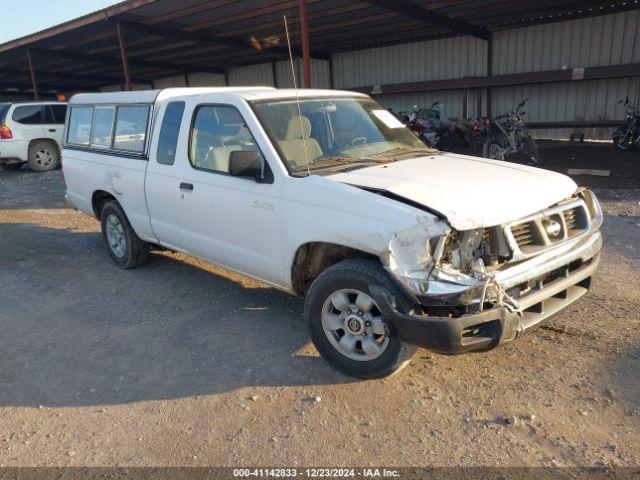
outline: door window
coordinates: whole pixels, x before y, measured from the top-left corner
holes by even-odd
[[[149,113],[149,106],[122,106],[117,108],[117,113],[115,131],[113,142],[113,148],[130,152],[139,153],[144,153]]]
[[[175,157],[177,146],[179,133],[185,107],[185,102],[181,101],[175,101],[168,104],[165,111],[159,135],[156,159],[158,163],[166,165],[174,165]]]
[[[12,119],[18,123],[29,125],[42,124],[42,107],[39,105],[28,105],[24,106],[20,106],[16,107],[13,114]]]
[[[66,105],[49,105],[45,107],[45,124],[57,124],[61,125],[65,123],[66,112],[67,108]]]
[[[221,173],[229,173],[229,157],[233,151],[253,151],[260,152],[254,138],[248,128],[238,110],[230,106],[201,106],[196,111],[190,136],[189,159],[194,168]]]

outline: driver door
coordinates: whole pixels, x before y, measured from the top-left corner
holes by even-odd
[[[190,127],[188,133],[183,130],[182,135],[188,134],[188,148],[181,151],[177,164],[178,168],[175,188],[178,193],[176,204],[176,221],[182,233],[179,247],[206,260],[280,285],[283,279],[281,241],[281,178],[265,175],[265,181],[236,177],[229,174],[229,163],[232,152],[240,150],[260,152],[263,171],[268,174],[272,171],[246,121],[238,106],[227,104],[196,104],[192,102],[185,111]]]

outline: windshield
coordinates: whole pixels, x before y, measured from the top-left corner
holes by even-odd
[[[10,103],[0,103],[0,124],[5,123],[6,119],[5,118],[6,114],[9,109],[11,105]]]
[[[257,116],[271,137],[278,145],[283,157],[292,173],[305,173],[325,169],[341,170],[369,166],[373,163],[384,163],[414,156],[437,153],[437,151],[427,147],[407,128],[390,113],[373,100],[366,98],[350,98],[310,99],[299,100],[299,107],[295,99],[260,102],[254,105]]]

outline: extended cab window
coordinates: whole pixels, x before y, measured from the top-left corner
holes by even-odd
[[[229,173],[229,158],[233,151],[259,151],[255,140],[237,109],[229,106],[201,106],[196,111],[190,138],[189,158],[191,163],[195,168],[224,173]]]
[[[117,109],[114,139],[113,140],[113,149],[122,150],[135,153],[143,153],[145,148],[146,135],[148,123],[149,111],[149,106],[120,106]]]
[[[71,144],[82,145],[89,145],[90,141],[91,129],[93,113],[93,107],[72,107],[70,111],[70,117],[68,125],[67,142]]]
[[[16,107],[13,113],[12,119],[18,123],[30,125],[38,124],[42,124],[42,107],[39,105],[27,105],[25,106],[20,106]]]
[[[185,102],[181,101],[175,101],[169,103],[166,107],[161,127],[158,143],[156,159],[158,163],[166,165],[174,165],[175,157],[177,146],[179,133],[185,107]]]
[[[115,112],[114,107],[96,107],[95,109],[93,121],[93,132],[91,138],[91,146],[95,146],[103,148],[107,148],[110,147],[111,143],[113,124],[113,120]]]

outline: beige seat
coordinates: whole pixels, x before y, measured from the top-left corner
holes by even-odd
[[[211,147],[207,154],[204,167],[216,171],[229,173],[229,162],[230,156],[233,151],[241,150],[241,147],[237,146],[221,147]]]
[[[283,153],[288,160],[298,166],[302,166],[306,165],[306,158],[311,162],[323,156],[322,150],[316,139],[310,138],[311,128],[310,120],[305,116],[294,115],[288,122],[284,140],[278,140],[278,143]],[[305,158],[305,146],[307,156]]]

